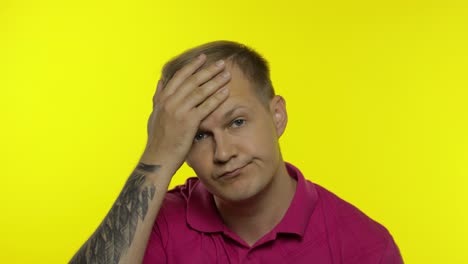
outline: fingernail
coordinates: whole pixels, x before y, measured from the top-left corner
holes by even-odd
[[[228,78],[230,74],[230,73],[226,71],[222,73],[222,77],[224,78]]]
[[[222,60],[220,60],[216,62],[216,65],[219,67],[223,65],[224,65],[224,61]]]
[[[202,54],[199,55],[197,59],[200,61],[201,60],[206,56],[202,53]]]

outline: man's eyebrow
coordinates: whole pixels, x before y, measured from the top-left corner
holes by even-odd
[[[234,113],[236,111],[243,108],[245,109],[249,109],[247,107],[239,105],[237,105],[232,108],[232,109],[228,111],[223,115],[223,119],[229,119]]]
[[[222,120],[227,120],[231,118],[234,114],[237,111],[241,109],[250,109],[249,107],[240,105],[235,105],[234,107],[222,115]],[[201,131],[208,131],[209,129],[205,127],[203,127],[203,121],[199,126],[198,130]]]

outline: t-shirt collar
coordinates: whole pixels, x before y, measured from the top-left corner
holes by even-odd
[[[213,196],[204,186],[200,181],[197,181],[193,189],[188,198],[187,205],[187,224],[192,228],[201,232],[213,233],[216,232],[222,232],[224,229],[224,224],[217,210],[214,200]]]
[[[302,237],[305,233],[311,216],[317,203],[318,195],[314,185],[310,182],[306,181],[303,175],[299,169],[289,163],[285,162],[286,166],[289,175],[297,180],[297,184],[296,191],[289,207],[281,222],[273,229],[278,233],[289,233],[296,234]]]

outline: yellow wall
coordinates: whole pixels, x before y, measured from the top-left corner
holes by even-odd
[[[151,109],[151,100],[161,67],[166,60],[189,47],[217,39],[237,40],[252,46],[265,55],[271,63],[273,81],[278,93],[285,96],[290,117],[289,126],[281,141],[285,159],[300,167],[307,177],[333,191],[385,225],[394,236],[407,263],[462,263],[468,259],[467,189],[468,163],[468,5],[466,1],[390,1],[255,1],[129,1],[125,3],[113,1],[57,1],[5,0],[0,5],[0,101],[1,119],[0,142],[1,183],[0,200],[0,263],[65,263],[98,225],[107,212],[139,158],[146,139],[146,121]],[[171,185],[181,183],[193,172],[183,166]]]

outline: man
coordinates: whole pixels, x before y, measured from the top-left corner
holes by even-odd
[[[354,207],[323,188],[305,179],[299,170],[283,160],[278,142],[287,125],[287,115],[284,99],[274,93],[266,61],[252,49],[234,42],[220,41],[206,44],[187,51],[166,64],[153,99],[153,111],[148,122],[148,142],[138,165],[128,180],[111,210],[96,231],[74,256],[70,263],[318,263],[333,263],[403,263],[398,248],[387,230]],[[171,179],[184,161],[192,167],[198,177],[188,179],[184,185],[166,192]]]

